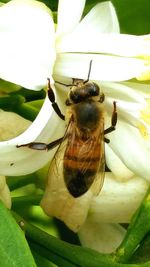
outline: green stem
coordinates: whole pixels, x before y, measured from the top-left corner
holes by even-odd
[[[25,98],[23,96],[19,95],[14,95],[12,96],[0,97],[0,108],[5,109],[3,110],[11,111],[15,110],[16,107],[19,106],[25,102]]]
[[[16,112],[20,115],[29,120],[33,121],[35,119],[39,112],[39,109],[34,107],[34,106],[31,105],[27,103],[23,103],[23,104],[17,107],[16,108]]]
[[[59,266],[64,267],[68,266],[66,267],[76,267],[79,265],[75,265],[69,262],[58,255],[55,254],[49,250],[38,244],[30,240],[28,240],[29,245],[31,249],[32,250],[33,250],[40,255],[54,263],[58,265]]]
[[[150,266],[150,262],[145,263],[140,265],[141,264],[123,264],[115,262],[113,257],[110,255],[102,254],[90,249],[81,247],[76,245],[73,245],[58,239],[50,235],[38,228],[22,220],[19,215],[13,212],[13,216],[14,216],[18,224],[22,221],[24,222],[24,225],[23,229],[27,238],[32,246],[36,249],[38,245],[39,251],[39,252],[43,257],[43,255],[49,259],[49,255],[51,255],[51,261],[57,265],[59,261],[59,266],[63,266],[66,267],[66,266],[95,267],[101,266],[106,267],[148,267]],[[39,249],[42,248],[42,250]]]
[[[129,260],[144,237],[150,230],[150,188],[143,202],[140,207],[137,211],[133,217],[129,226],[125,237],[123,241],[119,247],[114,257],[116,261],[124,263],[124,262],[128,262]]]
[[[32,195],[17,197],[12,197],[12,209],[14,209],[20,207],[32,205],[39,205],[39,204],[41,200],[43,195],[42,194],[38,194],[36,195]]]
[[[18,96],[16,93],[5,97],[0,97],[0,108],[4,109],[6,111],[10,111],[15,112],[27,119],[33,121],[36,117],[38,114],[41,107],[43,103],[43,99],[38,100],[29,102],[24,102],[26,101],[24,96],[18,94]]]
[[[11,191],[19,188],[26,185],[30,184],[34,184],[36,182],[37,178],[36,174],[31,174],[27,175],[21,176],[16,176],[12,177],[11,175],[11,177],[7,177],[7,183],[9,187],[9,188]]]
[[[18,94],[22,96],[26,99],[26,102],[31,101],[39,100],[40,99],[44,99],[46,94],[47,93],[43,90],[38,91],[25,89],[23,88],[22,88],[18,91],[11,92],[11,95],[15,95]]]
[[[42,99],[38,99],[40,100],[36,100],[28,102],[28,104],[37,109],[40,110],[43,104],[44,100]]]

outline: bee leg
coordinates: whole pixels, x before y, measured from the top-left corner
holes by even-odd
[[[103,103],[105,99],[105,95],[102,93],[101,92],[99,102],[102,103]]]
[[[111,126],[108,128],[104,130],[104,135],[109,133],[115,130],[115,127],[117,123],[117,114],[116,101],[113,102],[113,108],[114,106],[112,115],[111,120]]]
[[[104,137],[104,142],[109,143],[110,141],[110,140]]]
[[[57,114],[62,120],[65,120],[65,116],[62,114],[60,109],[58,105],[55,101],[55,96],[50,84],[50,80],[48,77],[47,81],[48,79],[48,96],[54,110]]]
[[[54,148],[61,143],[64,138],[63,136],[62,138],[60,138],[48,144],[40,142],[33,142],[25,144],[15,146],[18,148],[21,147],[26,147],[36,150],[50,150]]]

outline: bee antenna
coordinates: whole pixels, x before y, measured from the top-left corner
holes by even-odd
[[[91,70],[92,64],[92,60],[90,60],[89,69],[87,79],[83,82],[86,83],[89,81]]]
[[[54,82],[67,87],[73,86],[73,84],[67,84],[57,81]]]

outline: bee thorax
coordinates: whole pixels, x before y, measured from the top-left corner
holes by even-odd
[[[88,135],[92,131],[96,128],[99,122],[100,116],[100,111],[98,107],[95,102],[83,102],[78,104],[77,104],[75,109],[75,113],[76,121],[78,128],[84,133]]]

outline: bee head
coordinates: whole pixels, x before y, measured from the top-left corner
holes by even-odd
[[[100,95],[100,89],[98,85],[96,83],[88,81],[89,82],[86,82],[82,80],[75,82],[71,89],[69,93],[69,98],[70,102],[74,104],[89,100],[90,99],[94,99],[92,98]]]

